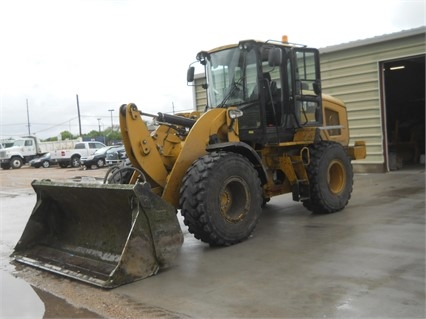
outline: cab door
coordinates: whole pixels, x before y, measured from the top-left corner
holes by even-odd
[[[319,53],[317,49],[299,47],[292,49],[293,71],[293,77],[294,111],[298,127],[302,126],[317,125],[322,122],[322,110],[320,68],[319,57]]]

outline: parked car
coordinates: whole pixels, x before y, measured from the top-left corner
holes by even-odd
[[[37,158],[32,159],[29,163],[30,165],[31,166],[37,168],[43,167],[46,168],[51,167],[49,166],[54,165],[58,163],[52,159],[51,158],[51,154],[49,153],[47,153],[42,156]]]
[[[124,161],[127,157],[127,155],[124,146],[119,146],[119,147],[111,149],[107,151],[106,160],[106,164],[109,166],[116,165]]]
[[[113,149],[120,147],[118,146],[107,146],[99,149],[95,151],[93,155],[90,155],[86,157],[81,157],[80,160],[81,165],[87,169],[89,169],[94,165],[95,165],[99,168],[105,166],[106,164],[106,159],[107,151]]]
[[[78,167],[81,165],[80,158],[84,157],[86,158],[94,154],[98,150],[106,146],[105,144],[95,141],[84,141],[76,143],[73,149],[64,149],[55,151],[52,155],[52,158],[55,158],[58,162],[58,163],[61,168],[65,168],[69,166],[74,167]]]

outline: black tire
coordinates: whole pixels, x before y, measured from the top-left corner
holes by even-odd
[[[50,166],[50,162],[46,160],[47,161],[43,161],[41,165],[45,168],[49,168]]]
[[[8,163],[2,163],[1,166],[1,168],[5,170],[9,170],[10,168],[10,164]]]
[[[21,168],[23,164],[23,160],[19,157],[17,156],[15,156],[11,158],[10,164],[12,168],[13,169],[17,169]]]
[[[263,197],[263,195],[262,193],[262,198],[263,198],[262,203],[262,208],[266,207],[267,204],[270,200],[270,198],[267,198]]]
[[[305,207],[314,213],[323,214],[336,212],[342,210],[347,204],[351,196],[353,184],[353,173],[351,161],[341,144],[325,141],[314,145],[310,149],[311,154],[310,161],[308,168],[308,173],[310,185],[310,199],[303,201]]]
[[[60,164],[59,162],[59,166],[62,168],[67,168],[68,166],[68,164],[66,163],[61,162]]]
[[[40,164],[37,164],[32,166],[35,168],[40,168],[41,167]]]
[[[80,157],[78,156],[74,156],[72,157],[71,158],[71,167],[75,168],[80,167],[81,163],[80,165]]]
[[[105,165],[105,160],[101,158],[97,160],[96,165],[98,168],[104,167]]]
[[[257,172],[249,161],[238,153],[214,152],[197,159],[188,170],[184,178],[180,192],[180,201],[181,213],[190,233],[194,234],[195,238],[199,239],[213,246],[227,246],[238,243],[247,239],[253,231],[261,214],[262,196],[261,185]]]

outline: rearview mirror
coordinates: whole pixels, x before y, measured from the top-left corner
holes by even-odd
[[[269,66],[273,67],[280,66],[282,62],[282,52],[280,48],[271,48],[268,54],[268,62]]]
[[[188,68],[187,75],[187,82],[193,82],[194,80],[195,67],[192,66]]]

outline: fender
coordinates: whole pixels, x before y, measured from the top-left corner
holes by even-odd
[[[184,177],[187,170],[195,160],[204,155],[207,154],[206,147],[208,146],[212,136],[217,136],[223,127],[226,127],[227,119],[226,109],[222,108],[216,108],[204,113],[196,122],[191,129],[185,141],[182,146],[182,149],[174,165],[167,178],[167,183],[165,186],[162,198],[177,208],[178,208],[179,204],[180,188]]]
[[[267,184],[267,175],[261,159],[257,152],[251,147],[247,144],[243,142],[226,142],[224,143],[220,143],[208,145],[206,149],[207,152],[218,151],[223,151],[232,152],[240,154],[245,157],[253,164],[255,168],[258,172],[262,185]]]

